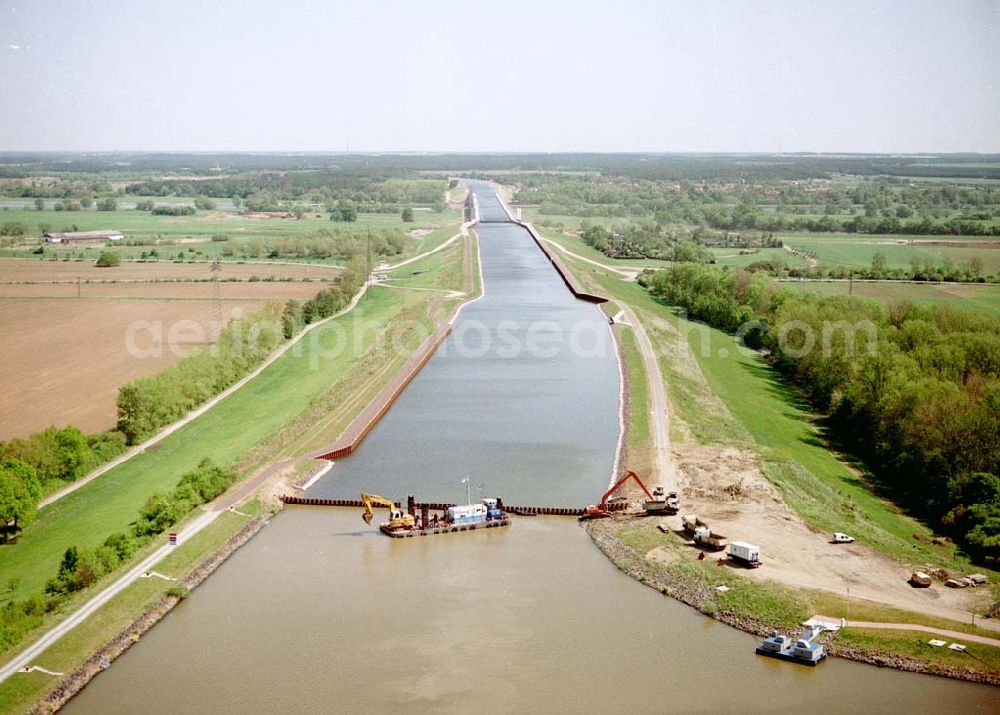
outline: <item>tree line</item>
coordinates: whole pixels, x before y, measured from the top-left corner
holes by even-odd
[[[120,454],[125,448],[125,437],[117,432],[107,432],[86,436],[77,427],[69,426],[64,428],[51,427],[24,438],[14,438],[6,442],[0,442],[0,539],[5,542],[8,538],[33,522],[38,502],[43,495],[77,479],[92,469]]]
[[[886,308],[875,302],[847,296],[825,296],[779,287],[765,275],[726,271],[685,263],[668,272],[644,273],[641,281],[656,298],[685,309],[691,318],[742,336],[749,347],[765,348],[773,366],[802,388],[816,407],[828,414],[834,435],[867,464],[881,486],[914,514],[935,523],[976,560],[995,567],[1000,562],[1000,318],[943,306],[916,306],[905,302]],[[866,320],[874,330],[850,330]]]
[[[174,489],[168,494],[154,494],[144,504],[133,523],[127,530],[112,533],[100,544],[93,548],[71,545],[66,548],[58,568],[41,591],[19,598],[20,583],[15,578],[6,584],[3,596],[4,605],[0,610],[0,651],[16,644],[26,632],[40,625],[45,614],[56,611],[73,593],[87,588],[118,568],[155,537],[181,521],[196,508],[217,498],[236,481],[236,470],[220,468],[206,457],[192,470],[183,475]]]

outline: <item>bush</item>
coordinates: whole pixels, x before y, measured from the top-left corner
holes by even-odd
[[[95,264],[98,267],[116,267],[120,265],[120,257],[116,252],[106,251],[100,254]]]
[[[174,216],[189,216],[193,215],[197,212],[193,206],[156,206],[150,210],[153,215]]]
[[[5,236],[23,236],[27,231],[27,227],[24,223],[16,221],[8,221],[0,224],[0,235]]]
[[[168,496],[161,494],[155,494],[149,498],[140,511],[138,520],[133,528],[136,536],[143,537],[156,535],[161,533],[177,522],[182,515],[176,504]]]
[[[0,458],[19,460],[31,466],[36,472],[38,479],[43,485],[51,480],[70,481],[75,480],[91,467],[95,461],[86,438],[79,429],[71,426],[61,429],[52,427],[24,438],[16,438],[5,444],[0,444]]]

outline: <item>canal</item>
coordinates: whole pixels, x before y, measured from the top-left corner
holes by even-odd
[[[832,660],[813,670],[753,656],[755,639],[711,620],[623,575],[608,562],[573,519],[518,518],[510,529],[413,540],[387,540],[352,511],[289,507],[68,706],[68,713],[268,712],[441,713],[481,708],[500,713],[770,713],[792,709],[827,713],[936,712],[960,702],[963,712],[996,712],[995,689]],[[464,477],[511,502],[575,506],[595,501],[610,478],[618,435],[618,368],[604,317],[594,306],[574,300],[526,231],[512,224],[485,223],[478,227],[486,295],[462,311],[454,332],[359,449],[310,489],[310,495],[355,498],[362,489],[399,499],[412,490],[420,499],[462,501]],[[487,184],[476,183],[482,215],[487,220],[503,217]]]

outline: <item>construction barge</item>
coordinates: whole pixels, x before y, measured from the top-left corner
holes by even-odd
[[[809,666],[815,666],[828,657],[822,644],[814,641],[821,631],[820,629],[809,629],[797,640],[777,633],[765,639],[755,650],[756,654]]]
[[[391,500],[373,494],[362,494],[362,503],[364,507],[363,519],[367,524],[371,523],[374,514],[373,507],[380,506],[390,508],[389,521],[379,524],[379,531],[392,538],[402,538],[506,527],[510,525],[510,518],[502,509],[497,498],[483,498],[479,504],[456,505],[445,505],[442,514],[430,514],[429,505],[421,505],[420,515],[416,513],[416,506],[411,494],[408,498],[408,508],[405,512]]]

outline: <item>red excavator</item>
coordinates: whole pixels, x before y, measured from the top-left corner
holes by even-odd
[[[630,479],[634,479],[646,496],[648,500],[654,501],[654,497],[634,471],[630,470],[609,488],[604,494],[599,505],[591,505],[586,508],[585,514],[579,517],[581,521],[585,520],[603,518],[609,518],[612,514],[607,508],[607,503],[610,497],[617,491]]]

